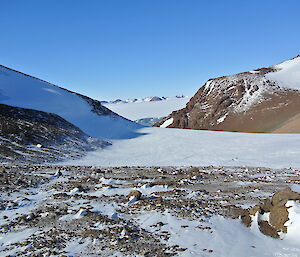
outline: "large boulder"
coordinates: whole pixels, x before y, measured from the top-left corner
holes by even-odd
[[[273,206],[279,206],[277,205],[284,206],[288,200],[300,200],[300,194],[292,191],[290,188],[287,188],[274,194],[271,201]]]
[[[240,211],[240,216],[242,223],[246,225],[247,227],[251,226],[253,216],[257,215],[257,219],[259,230],[264,234],[271,237],[275,238],[279,238],[279,232],[287,233],[287,228],[285,224],[289,219],[288,207],[286,207],[286,203],[291,200],[296,201],[300,200],[300,194],[296,192],[293,192],[289,187],[274,194],[271,199],[264,199],[262,203],[256,205],[248,210]]]

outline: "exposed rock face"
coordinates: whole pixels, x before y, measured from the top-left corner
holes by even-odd
[[[166,120],[173,118],[173,122],[167,127],[172,128],[195,129],[216,130],[251,132],[300,132],[300,115],[300,90],[287,88],[274,81],[271,80],[265,75],[276,71],[276,67],[269,67],[241,73],[234,75],[221,77],[208,80],[189,101],[185,108],[175,111],[155,125],[160,126]]]
[[[32,158],[38,160],[45,159],[43,161],[64,159],[64,154],[69,153],[71,157],[75,153],[79,154],[85,151],[94,149],[96,147],[103,146],[107,144],[105,141],[92,138],[87,135],[78,128],[57,115],[40,111],[9,106],[8,105],[0,104],[0,140],[1,144],[0,149],[0,160],[7,160],[22,159],[22,154],[25,154],[28,161]],[[58,147],[62,152],[55,151]]]
[[[240,215],[242,223],[248,227],[252,225],[252,220],[251,216],[257,215],[257,220],[260,231],[264,234],[275,238],[279,238],[279,232],[287,233],[287,228],[285,224],[289,219],[289,214],[287,206],[286,208],[286,203],[291,200],[300,200],[300,194],[292,191],[290,188],[288,188],[273,194],[272,200],[266,199],[260,204],[256,205],[249,210],[244,210]],[[266,218],[265,214],[269,215]]]

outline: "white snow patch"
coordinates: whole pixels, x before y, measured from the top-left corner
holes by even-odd
[[[287,226],[287,234],[283,234],[284,236],[284,240],[296,245],[300,245],[300,203],[298,203],[295,201],[289,201],[286,203],[286,207],[288,207],[289,216],[289,220],[285,223],[285,226]]]
[[[224,121],[226,118],[228,114],[227,112],[225,115],[221,117],[217,120],[217,124],[219,124],[223,122],[224,122]]]
[[[161,125],[160,126],[160,127],[165,128],[172,124],[174,119],[172,118],[171,118],[167,120]]]
[[[266,74],[266,77],[271,80],[278,82],[279,85],[285,87],[291,88],[293,89],[300,90],[300,56],[295,58],[281,63],[273,66],[271,67],[277,69],[278,71]]]

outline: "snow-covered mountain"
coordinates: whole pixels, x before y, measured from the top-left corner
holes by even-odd
[[[67,90],[42,80],[0,65],[0,103],[12,106],[37,110],[56,114],[79,128],[85,133],[93,137],[107,139],[115,139],[130,138],[139,135],[134,131],[141,126],[118,115],[101,105],[101,103],[88,97]]]
[[[105,103],[103,103],[106,107],[122,116],[141,124],[150,126],[157,122],[162,118],[169,114],[171,111],[180,109],[184,107],[190,98],[183,96],[176,96],[174,97],[149,97],[141,99],[125,100],[117,100]]]
[[[173,112],[156,125],[174,128],[185,128],[233,131],[256,132],[300,132],[300,55],[292,59],[276,65],[228,76],[221,77],[208,80],[189,101],[185,108]]]

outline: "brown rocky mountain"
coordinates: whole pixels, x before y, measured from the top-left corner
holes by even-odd
[[[300,57],[298,56],[280,64],[243,73],[211,79],[206,82],[189,101],[185,108],[173,112],[155,125],[171,128],[198,129],[211,130],[251,132],[300,133]]]

